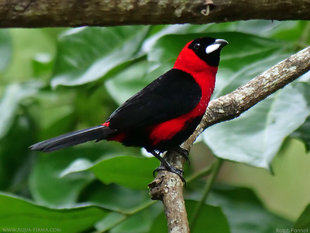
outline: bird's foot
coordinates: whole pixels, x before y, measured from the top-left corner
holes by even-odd
[[[176,168],[172,166],[168,163],[167,162],[168,166],[169,167],[163,166],[162,165],[156,168],[153,172],[153,176],[155,177],[157,172],[162,171],[168,171],[172,173],[177,174],[183,182],[183,183],[187,183],[186,182],[183,176],[184,172],[183,170],[179,169]]]
[[[175,151],[183,157],[184,157],[186,161],[190,161],[189,158],[189,152],[185,149],[184,149],[179,146],[180,147],[177,147],[176,146]]]
[[[158,153],[153,150],[148,152],[152,153],[161,163],[161,165],[153,171],[153,175],[155,178],[155,176],[158,171],[162,171],[164,170],[177,174],[185,184],[185,180],[183,176],[184,173],[183,170],[178,169],[172,166],[168,162],[165,158],[161,157],[160,153]]]

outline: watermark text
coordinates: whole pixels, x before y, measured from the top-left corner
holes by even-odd
[[[61,228],[51,227],[0,227],[0,231],[4,233],[31,233],[57,233],[62,232]]]

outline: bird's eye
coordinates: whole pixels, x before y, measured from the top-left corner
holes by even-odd
[[[201,43],[195,43],[194,45],[194,49],[197,50],[199,49],[201,45],[199,44]]]

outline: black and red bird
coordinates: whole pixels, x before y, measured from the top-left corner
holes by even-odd
[[[218,39],[207,37],[196,39],[187,43],[178,56],[173,68],[152,82],[139,92],[130,98],[112,113],[105,123],[101,125],[78,131],[72,132],[50,139],[35,144],[30,147],[33,150],[49,152],[93,140],[99,141],[104,140],[118,141],[127,146],[143,147],[161,161],[163,166],[170,171],[178,173],[160,155],[160,153],[179,146],[182,143],[192,134],[204,115],[214,89],[216,75],[219,63],[221,49],[229,43],[222,39]]]

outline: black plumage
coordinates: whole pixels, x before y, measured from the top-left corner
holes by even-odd
[[[126,102],[113,112],[107,121],[110,122],[110,128],[122,131],[125,130],[135,130],[141,128],[145,128],[180,116],[191,111],[199,102],[201,95],[201,90],[199,86],[195,81],[191,75],[183,71],[176,69],[172,69],[167,72],[155,80],[135,95],[126,101]]]
[[[100,140],[105,138],[114,133],[116,131],[107,127],[101,126],[96,126],[90,128],[73,132],[68,133],[63,135],[37,143],[31,146],[30,147],[31,150],[34,150],[46,152],[51,152],[57,150],[74,145],[93,140]]]

